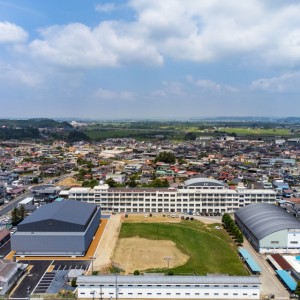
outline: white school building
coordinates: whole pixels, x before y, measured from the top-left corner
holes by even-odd
[[[249,204],[256,203],[275,203],[276,196],[276,192],[270,189],[254,189],[238,188],[234,190],[225,186],[223,182],[207,178],[196,178],[185,181],[183,185],[177,188],[111,188],[106,184],[101,184],[93,188],[70,188],[68,198],[71,200],[83,201],[96,204],[100,206],[102,211],[107,211],[133,213],[142,213],[146,212],[150,213],[187,213],[191,212],[196,213],[218,213],[233,212]]]

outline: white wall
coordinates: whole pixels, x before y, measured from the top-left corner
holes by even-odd
[[[225,287],[211,285],[208,287],[203,286],[199,288],[187,287],[180,287],[172,286],[172,288],[166,286],[162,287],[151,287],[143,286],[145,287],[131,286],[133,287],[125,286],[118,286],[118,299],[143,298],[143,299],[152,298],[179,299],[245,299],[260,299],[260,287],[247,287],[247,285],[236,287]],[[99,286],[89,287],[84,287],[78,286],[78,298],[101,298],[101,292],[102,294],[102,298],[116,298],[116,290],[115,286],[111,287],[104,287],[100,288]]]

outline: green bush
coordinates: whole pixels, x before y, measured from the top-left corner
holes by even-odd
[[[73,287],[77,287],[76,279],[74,277],[71,282],[71,286]]]

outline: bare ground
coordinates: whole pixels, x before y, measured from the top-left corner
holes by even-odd
[[[102,236],[95,255],[96,259],[94,261],[93,266],[95,270],[102,272],[106,272],[111,266],[112,258],[117,242],[121,225],[121,215],[112,215],[109,219],[105,229]]]
[[[68,177],[64,179],[56,184],[58,186],[64,186],[68,187],[77,186],[79,185],[80,187],[82,183],[78,182],[75,178],[71,177]]]
[[[144,213],[146,214],[128,214],[128,218],[126,218],[125,217],[124,222],[133,223],[179,223],[181,220],[179,216],[177,214],[178,218],[173,218],[172,219],[171,214],[165,214],[165,217],[163,217],[163,214],[152,214],[152,217],[148,216],[151,215],[148,213]]]
[[[172,268],[177,266],[184,265],[188,261],[189,257],[181,252],[176,246],[174,242],[166,240],[161,240],[157,241],[136,237],[131,238],[127,238],[119,239],[113,258],[114,263],[124,270],[126,274],[132,273],[136,270],[141,271],[151,269],[158,269],[167,268],[168,263],[165,257],[170,257],[169,263],[169,267]]]
[[[189,216],[180,214],[172,213],[164,213],[166,214],[154,213],[153,212],[152,217],[148,216],[151,214],[147,213],[143,213],[145,214],[128,214],[128,218],[124,218],[123,222],[134,223],[177,223],[181,222],[181,216],[188,217],[192,217],[196,220],[200,221],[206,224],[222,223],[221,222],[221,218],[217,218],[198,216]],[[179,216],[172,219],[172,215]],[[147,215],[147,217],[144,216]],[[165,217],[162,216],[165,215]]]

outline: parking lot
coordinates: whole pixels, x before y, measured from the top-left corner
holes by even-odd
[[[59,270],[66,270],[77,269],[81,269],[86,271],[89,267],[90,263],[90,261],[65,261],[57,260],[59,261],[55,261],[51,264],[55,267],[53,269],[54,271]]]
[[[13,291],[10,297],[11,299],[22,298],[28,298],[28,294],[29,296],[51,264],[51,261],[40,261],[36,260],[38,261],[18,261],[31,266],[32,266],[30,270],[25,276],[23,279],[16,287]]]
[[[23,279],[19,284],[13,291],[10,297],[12,299],[28,298],[28,296],[32,294],[57,293],[63,288],[66,283],[68,279],[67,275],[70,270],[73,269],[85,271],[89,269],[90,261],[43,261],[34,260],[32,261],[19,261],[29,265],[31,270],[25,275]]]

